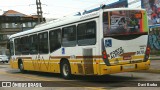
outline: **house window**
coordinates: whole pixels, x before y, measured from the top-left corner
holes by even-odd
[[[9,28],[9,23],[5,23],[5,28]]]
[[[28,22],[28,27],[32,27],[32,23],[30,22]]]

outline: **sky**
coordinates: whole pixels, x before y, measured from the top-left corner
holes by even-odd
[[[86,10],[86,9],[95,7],[100,6],[100,5],[105,3],[106,4],[112,3],[117,1],[119,0],[41,0],[42,5],[43,15],[46,18],[59,18],[65,16],[71,15],[77,12]],[[2,15],[2,12],[9,10],[15,10],[24,14],[29,15],[35,15],[37,13],[36,6],[36,0],[0,0],[0,12]],[[131,1],[135,1],[133,0],[128,0]]]
[[[59,18],[65,16],[70,15],[77,12],[84,10],[91,7],[99,5],[105,2],[110,3],[117,1],[119,0],[41,0],[43,13],[43,16],[49,18]],[[11,10],[15,10],[24,14],[31,15],[35,15],[37,11],[36,8],[36,0],[0,0],[0,12],[2,13],[4,11]]]

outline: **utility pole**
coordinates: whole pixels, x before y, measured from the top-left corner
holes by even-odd
[[[38,23],[39,25],[42,21],[43,23],[43,16],[42,15],[43,11],[42,13],[41,1],[40,0],[36,0],[37,9],[38,19]]]

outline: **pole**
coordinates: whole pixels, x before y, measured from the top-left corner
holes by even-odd
[[[43,14],[42,10],[41,1],[40,0],[36,0],[37,10],[38,20],[38,24],[39,24],[44,21],[43,20],[42,12]]]

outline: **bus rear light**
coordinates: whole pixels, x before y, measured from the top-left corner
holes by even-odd
[[[147,46],[145,54],[146,54],[144,60],[145,61],[147,61],[149,59],[149,55],[151,50],[150,51],[150,47]]]
[[[106,52],[105,49],[102,53],[103,57],[103,59],[107,59],[108,57]]]
[[[107,55],[104,55],[103,58],[106,59],[107,59]]]
[[[150,53],[150,48],[148,46],[146,49],[146,54],[149,55]]]

